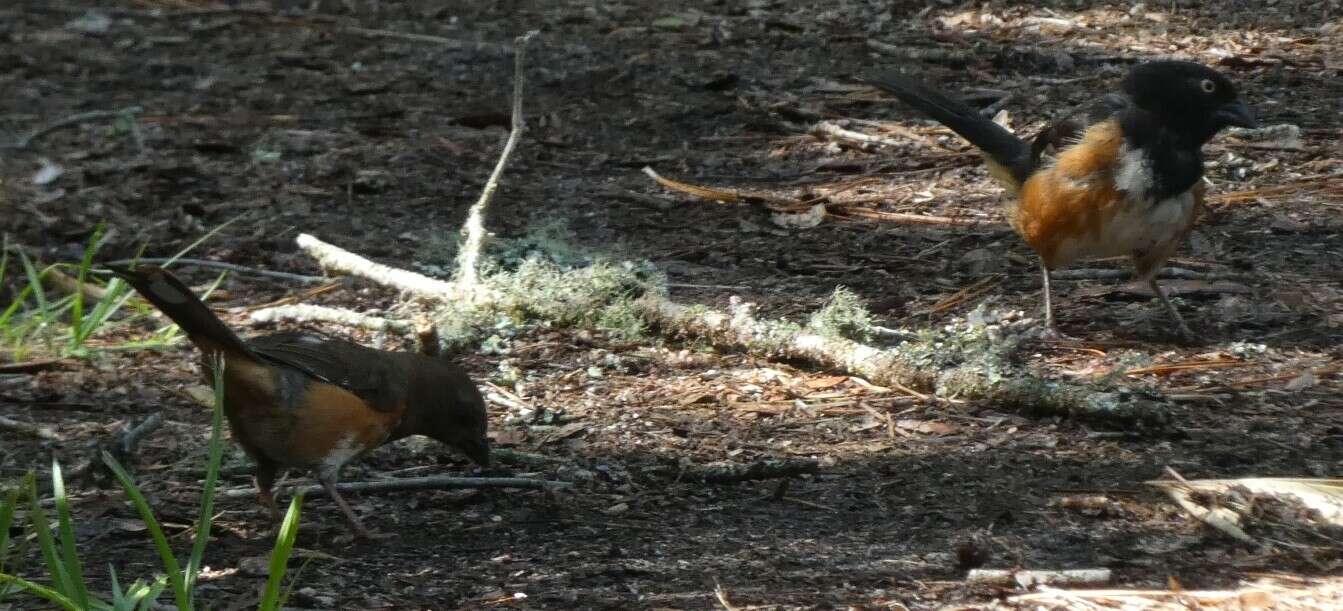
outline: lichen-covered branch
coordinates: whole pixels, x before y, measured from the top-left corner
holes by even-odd
[[[0,431],[8,431],[28,436],[50,441],[61,441],[62,437],[50,429],[45,427],[12,419],[4,416],[0,416]]]
[[[703,338],[721,346],[728,346],[767,356],[806,360],[859,375],[876,384],[901,385],[930,391],[939,396],[983,401],[1033,415],[1064,415],[1129,425],[1164,426],[1170,418],[1165,403],[1155,396],[1136,388],[1095,386],[1045,379],[1025,368],[1013,365],[1009,359],[1022,330],[1035,326],[1028,320],[1003,320],[992,323],[966,323],[924,333],[893,348],[879,348],[839,336],[817,332],[783,321],[758,320],[751,314],[749,304],[734,303],[731,313],[677,304],[650,294],[637,302],[648,323],[670,334]]]
[[[325,242],[309,234],[300,234],[296,240],[297,245],[306,253],[315,259],[326,272],[351,275],[367,279],[375,283],[429,298],[450,299],[458,294],[454,284],[432,278],[413,272],[384,265]]]
[[[349,310],[308,304],[294,304],[266,308],[252,312],[250,317],[253,322],[268,323],[283,321],[312,322],[324,322],[379,331],[388,331],[398,333],[408,333],[415,326],[408,322],[366,315]]]

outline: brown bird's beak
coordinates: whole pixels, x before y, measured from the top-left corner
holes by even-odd
[[[489,442],[488,438],[482,438],[461,443],[458,448],[469,458],[483,468],[488,468],[490,465],[490,457]]]
[[[1247,128],[1254,128],[1258,126],[1251,112],[1242,100],[1236,100],[1219,107],[1214,113],[1214,118],[1225,125]]]

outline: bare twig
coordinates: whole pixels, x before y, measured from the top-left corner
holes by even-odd
[[[57,267],[47,268],[43,277],[44,283],[49,283],[52,287],[69,294],[81,293],[86,302],[94,302],[102,300],[106,294],[106,288],[90,283],[81,283],[77,278],[66,274]]]
[[[1071,269],[1052,272],[1052,277],[1056,279],[1091,280],[1130,279],[1133,275],[1131,271],[1120,269]],[[1244,274],[1216,273],[1199,272],[1183,268],[1170,267],[1161,269],[1157,277],[1163,279],[1175,279],[1209,281],[1244,278]]]
[[[714,577],[714,593],[717,600],[725,611],[739,611],[739,608],[735,606],[731,603],[725,590],[722,586],[717,577]]]
[[[217,269],[308,284],[320,284],[327,280],[322,277],[296,274],[248,267],[225,262],[188,258],[142,258],[138,259],[129,259],[109,262],[114,265],[125,265],[133,263],[141,263],[161,265],[171,263],[175,265],[213,269]]]
[[[521,39],[529,37],[531,33],[516,40],[517,49],[496,43],[467,41],[431,35],[399,32],[390,30],[358,27],[342,27],[339,31],[350,34],[374,38],[385,38],[428,43],[440,45],[454,49],[471,50],[479,52],[484,51],[500,54],[505,54],[516,51],[518,55],[522,55],[522,48],[525,42]]]
[[[379,331],[389,331],[397,333],[406,333],[414,330],[414,325],[409,322],[366,315],[345,309],[306,304],[293,304],[261,309],[251,313],[250,318],[253,322],[268,323],[286,320],[301,322],[326,322]]]
[[[27,150],[33,142],[42,137],[66,127],[77,125],[81,123],[107,119],[126,118],[133,120],[135,115],[143,111],[141,106],[131,106],[118,110],[103,110],[86,112],[73,115],[51,122],[35,130],[11,143],[0,144],[0,149]]]
[[[515,39],[516,50],[515,55],[513,101],[510,133],[498,160],[477,201],[471,208],[462,230],[464,242],[458,258],[457,285],[469,295],[475,294],[478,285],[477,264],[484,237],[484,214],[498,188],[500,179],[512,153],[526,130],[526,124],[523,115],[523,96],[525,81],[525,53],[527,45],[538,32],[533,30]]]
[[[36,359],[27,361],[4,363],[0,363],[0,374],[29,374],[62,367],[75,364],[75,361],[63,359]]]
[[[735,464],[700,466],[691,467],[677,473],[682,481],[696,481],[708,483],[731,483],[756,480],[788,478],[804,474],[817,473],[820,464],[813,460],[801,459],[768,459],[746,464]]]
[[[0,416],[0,430],[8,431],[24,435],[38,438],[50,441],[61,441],[62,437],[50,429],[39,425],[24,422],[12,419],[4,416]]]
[[[1108,583],[1112,575],[1110,569],[1094,569],[1060,570],[1055,571],[1041,570],[1012,570],[978,569],[971,570],[965,580],[970,583],[1006,586],[1015,585],[1026,587],[1043,584],[1076,586],[1085,585],[1096,585]]]
[[[368,279],[379,284],[412,293],[418,296],[442,299],[450,299],[458,294],[456,287],[451,283],[427,277],[423,275],[377,263],[333,245],[324,242],[313,236],[301,233],[296,240],[299,247],[319,262],[322,268],[329,273],[343,273]]]
[[[929,215],[889,212],[847,205],[843,201],[830,205],[831,215],[842,218],[866,218],[888,222],[921,225],[979,228],[989,229],[1006,228],[1005,224],[990,220],[978,218],[963,218]]]
[[[795,213],[809,210],[815,204],[791,198],[778,196],[763,192],[707,187],[686,183],[663,177],[651,168],[646,166],[641,171],[663,187],[700,198],[727,203],[761,203],[773,212]]]
[[[115,475],[100,457],[105,453],[111,455],[120,464],[128,468],[133,467],[140,442],[147,436],[161,427],[164,421],[161,412],[156,412],[135,426],[124,424],[111,434],[97,440],[92,444],[89,461],[70,472],[68,476],[71,480],[88,482],[98,487],[108,487],[117,481]]]
[[[883,54],[908,60],[927,61],[956,65],[968,63],[970,56],[967,52],[950,49],[914,47],[904,47],[868,38],[865,43],[868,48]]]
[[[891,139],[872,135],[847,129],[832,121],[822,121],[813,126],[812,133],[818,136],[826,136],[832,139],[846,142],[865,151],[870,151],[874,147],[899,147],[904,143]]]
[[[159,428],[163,422],[163,418],[161,412],[156,412],[137,425],[124,429],[119,435],[114,446],[116,450],[114,454],[119,454],[118,459],[134,455],[138,448],[139,443],[148,435]]]
[[[496,488],[557,490],[573,486],[570,482],[520,478],[499,477],[487,478],[471,478],[440,476],[423,477],[357,482],[346,482],[337,484],[337,489],[342,492],[392,492],[396,491]],[[218,495],[228,498],[249,498],[255,496],[256,492],[254,487],[240,487],[221,490]],[[291,486],[306,494],[315,494],[322,491],[322,486],[315,484]]]

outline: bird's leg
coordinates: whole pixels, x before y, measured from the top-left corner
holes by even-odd
[[[265,459],[258,459],[254,482],[257,489],[259,501],[269,510],[274,524],[278,527],[282,520],[282,516],[278,508],[272,488],[277,474],[278,466],[275,462]]]
[[[1052,340],[1071,339],[1066,336],[1058,332],[1055,324],[1052,306],[1051,281],[1050,270],[1042,258],[1040,261],[1040,266],[1042,281],[1042,289],[1045,320],[1045,329],[1043,335],[1044,339]]]
[[[372,533],[364,527],[351,508],[336,488],[336,476],[332,475],[319,475],[321,484],[330,497],[334,500],[343,513],[350,527],[358,537],[365,539],[387,538],[392,535],[376,534]]]
[[[1171,302],[1159,285],[1154,274],[1148,281],[1149,286],[1157,296],[1168,311],[1176,324],[1181,335],[1186,341],[1192,341],[1194,336],[1192,332],[1183,319],[1177,308]]]

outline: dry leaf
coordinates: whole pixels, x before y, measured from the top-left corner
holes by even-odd
[[[848,380],[848,376],[825,376],[827,377],[812,378],[805,381],[804,385],[810,389],[815,390],[821,390],[831,388],[840,384]]]
[[[896,421],[896,426],[901,429],[929,435],[948,435],[956,433],[959,429],[956,426],[942,422],[911,419],[902,419]]]

